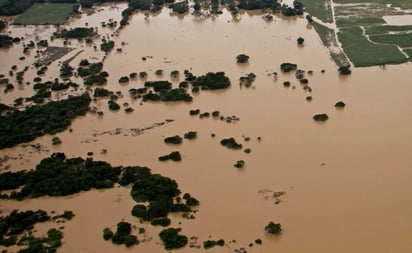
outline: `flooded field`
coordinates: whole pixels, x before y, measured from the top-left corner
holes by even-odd
[[[193,221],[177,216],[172,218],[172,227],[182,227],[182,235],[198,237],[197,244],[209,239],[224,239],[227,245],[209,250],[216,252],[232,252],[243,247],[249,252],[317,253],[322,252],[408,252],[412,250],[409,238],[412,233],[412,206],[410,180],[412,176],[412,163],[409,153],[412,148],[412,111],[410,105],[412,66],[408,64],[353,69],[350,76],[339,76],[335,65],[313,28],[308,26],[304,17],[288,18],[277,16],[270,22],[264,20],[258,12],[244,13],[235,21],[227,11],[217,17],[201,18],[171,15],[167,9],[156,15],[147,17],[141,13],[134,14],[126,27],[112,37],[116,30],[100,27],[100,21],[120,20],[120,13],[127,5],[121,4],[117,6],[99,6],[100,11],[71,20],[66,27],[99,27],[99,34],[113,38],[119,51],[114,50],[105,57],[103,69],[110,74],[105,88],[122,94],[118,104],[128,103],[135,111],[131,114],[108,110],[107,99],[99,99],[91,105],[105,114],[101,117],[91,113],[75,119],[70,130],[57,134],[63,143],[54,147],[48,134],[28,144],[40,144],[40,150],[27,145],[1,150],[0,157],[11,157],[1,166],[12,171],[32,168],[43,158],[54,152],[63,152],[69,157],[85,156],[92,151],[94,160],[104,160],[114,165],[132,165],[149,166],[154,172],[176,179],[182,192],[189,192],[201,202]],[[71,209],[76,216],[64,225],[63,245],[57,252],[165,252],[158,236],[160,228],[141,223],[129,213],[134,204],[128,188],[116,187],[109,190],[88,192],[62,198],[41,198],[19,202],[0,200],[0,208],[4,213],[16,209],[41,209],[60,212]],[[119,78],[133,72],[148,72],[147,80],[172,80],[175,88],[183,80],[185,68],[197,75],[223,70],[231,81],[231,88],[220,91],[200,91],[191,102],[143,102],[131,99],[127,90],[142,87],[145,80],[132,80],[126,84],[119,84]],[[103,240],[102,232],[105,227],[113,227],[122,219],[146,230],[141,243],[128,249]],[[70,64],[77,67],[81,59],[97,62],[103,59],[104,54],[89,45],[73,40],[69,46],[75,50],[50,65],[44,80],[54,80],[58,75],[61,62],[77,54]],[[0,73],[7,74],[13,64],[22,69],[34,61],[34,51],[21,62],[22,45],[15,45],[9,49],[1,49]],[[12,27],[8,28],[13,36],[24,36],[26,40],[47,39],[57,27]],[[296,63],[299,69],[314,72],[305,75],[313,92],[305,91],[293,73],[281,73],[279,65],[285,62]],[[32,85],[17,85],[14,91],[0,94],[0,103],[11,104],[16,98],[33,94]],[[212,117],[204,118],[189,115],[189,110],[198,109],[202,112],[220,111],[223,116],[236,116],[241,120],[228,123]],[[175,146],[163,143],[165,137],[184,134],[189,131],[197,131],[198,137]],[[232,137],[251,150],[250,154],[228,149],[220,145],[220,139]],[[159,162],[157,157],[176,150],[182,154],[182,162]],[[282,224],[282,233],[276,236],[267,234],[264,228],[270,220]],[[252,72],[257,76],[251,88],[239,87],[238,78]],[[327,113],[330,120],[321,124],[311,118],[317,113]],[[251,57],[247,64],[236,64],[236,56],[243,53]],[[32,81],[36,72],[34,68],[25,73],[25,81]],[[85,91],[81,78],[73,78],[81,87],[73,93],[79,94]],[[186,246],[178,252],[207,251]],[[245,160],[245,168],[239,169],[232,166],[239,160]],[[171,79],[169,73],[174,70],[180,71],[179,79]],[[337,110],[334,104],[343,100],[347,106]],[[297,46],[297,37],[304,37],[304,46]],[[63,40],[55,39],[51,45],[63,46]],[[285,192],[277,202],[273,192]],[[157,69],[163,69],[163,76],[154,75]],[[262,246],[253,243],[258,238],[263,240]],[[284,87],[284,81],[291,81],[291,87]],[[146,129],[135,134],[134,129]],[[275,79],[272,72],[279,73]]]

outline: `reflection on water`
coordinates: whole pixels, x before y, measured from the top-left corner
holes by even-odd
[[[124,94],[118,104],[128,103],[136,110],[131,114],[107,111],[107,99],[97,100],[93,105],[104,112],[103,118],[91,114],[74,120],[72,130],[57,134],[63,142],[60,146],[51,146],[51,135],[34,140],[50,151],[37,153],[28,146],[2,150],[0,154],[17,157],[21,153],[25,159],[9,161],[13,170],[32,167],[42,158],[53,152],[64,152],[69,156],[84,156],[92,150],[95,159],[103,159],[115,165],[146,165],[156,172],[176,179],[183,192],[189,192],[202,202],[195,220],[175,219],[173,226],[183,228],[182,234],[199,237],[199,241],[214,239],[237,240],[215,251],[230,252],[242,246],[249,252],[406,252],[412,251],[409,237],[412,232],[412,222],[409,217],[412,210],[410,180],[412,175],[409,151],[412,147],[410,93],[411,68],[409,64],[379,68],[354,69],[351,76],[340,78],[334,65],[313,29],[307,29],[305,18],[285,19],[275,17],[274,22],[266,22],[258,15],[243,14],[236,23],[228,13],[198,22],[192,16],[172,17],[166,10],[156,16],[147,18],[138,12],[115,39],[117,47],[122,47],[122,52],[111,52],[105,59],[104,69],[110,73],[106,88]],[[48,210],[73,210],[77,216],[65,226],[65,236],[61,252],[125,252],[130,250],[105,242],[101,237],[102,229],[124,219],[147,228],[147,235],[151,240],[132,249],[153,252],[162,251],[157,234],[161,229],[140,224],[129,215],[133,202],[128,195],[128,189],[117,188],[102,192],[94,191],[67,198],[45,198],[21,202],[1,201],[2,209],[24,208],[42,208]],[[125,85],[119,85],[118,78],[133,72],[147,71],[149,80],[169,79],[169,73],[174,70],[181,71],[180,79],[172,81],[176,87],[182,79],[185,68],[199,76],[210,71],[224,71],[232,82],[231,89],[219,92],[202,91],[189,103],[140,103],[129,98],[128,89],[142,87],[143,80],[134,80]],[[313,75],[307,75],[312,93],[305,92],[293,74],[280,73],[279,65],[284,62],[296,63],[300,69],[313,71]],[[120,10],[109,10],[107,6],[100,12],[71,21],[67,27],[83,26],[86,21],[91,26],[98,26],[107,11],[118,21]],[[119,129],[144,128],[167,119],[175,119],[171,123],[149,130],[138,136],[120,134],[95,136],[92,134]],[[31,58],[19,63],[20,45],[0,53],[9,56],[9,62],[0,61],[0,73],[7,73],[11,65],[16,64],[21,68],[30,63]],[[189,117],[189,109],[205,111],[219,110],[222,115],[240,117],[240,122],[227,123],[211,118]],[[198,138],[176,146],[165,145],[162,138],[197,130]],[[101,60],[104,55],[79,42],[73,41],[71,46],[86,50],[71,62],[74,67],[83,58]],[[224,148],[219,144],[220,139],[233,137],[252,150],[250,154]],[[280,222],[283,228],[282,236],[265,235],[264,228],[269,221]],[[184,159],[178,163],[158,161],[157,157],[178,149]],[[239,88],[238,78],[252,72],[258,75],[252,88]],[[31,92],[31,86],[25,84],[24,88],[0,96],[2,103]],[[262,189],[285,193],[278,204],[261,194]],[[236,64],[235,58],[240,52],[250,56],[249,64],[245,66]],[[318,113],[327,113],[330,119],[323,124],[314,123],[312,116]],[[55,77],[59,69],[57,61],[50,66],[47,78]],[[241,171],[232,166],[238,160],[244,160],[246,165]],[[342,110],[335,109],[334,104],[343,100],[347,106]],[[297,47],[296,39],[301,36],[306,40],[303,47]],[[259,238],[263,240],[263,245],[247,246]],[[165,72],[162,77],[154,75],[159,68]],[[283,81],[291,81],[291,88],[283,87]],[[188,246],[180,252],[194,252]],[[305,99],[309,94],[314,98],[310,103]],[[272,77],[272,72],[278,72],[277,80]],[[250,142],[244,141],[243,137],[250,137]],[[102,149],[107,149],[107,154],[101,154]]]

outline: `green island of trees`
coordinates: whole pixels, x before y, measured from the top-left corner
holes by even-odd
[[[164,140],[165,143],[172,144],[181,144],[183,140],[179,135],[174,135],[176,136],[166,137]]]
[[[230,81],[228,77],[226,77],[224,72],[218,72],[214,73],[210,72],[205,75],[197,77],[191,84],[195,87],[200,87],[203,89],[209,90],[224,89],[229,87],[230,85]]]
[[[54,33],[54,36],[58,38],[73,39],[80,39],[93,37],[97,35],[93,28],[81,27],[75,27],[77,28],[69,29],[70,30],[64,29],[58,32]]]
[[[184,247],[188,242],[188,238],[184,235],[180,235],[179,232],[181,232],[181,228],[167,228],[169,229],[165,229],[158,234],[163,242],[165,250],[169,250],[176,249]]]
[[[225,241],[222,239],[218,240],[207,240],[203,242],[203,245],[204,249],[208,249],[216,246],[221,246],[222,248],[225,244]]]
[[[27,198],[35,198],[47,195],[50,196],[65,196],[77,193],[81,191],[87,191],[94,188],[98,189],[111,188],[118,182],[121,171],[120,167],[112,167],[108,163],[100,161],[94,161],[90,159],[75,158],[67,159],[63,153],[54,153],[49,157],[44,159],[38,164],[34,170],[0,174],[0,182],[6,182],[6,180],[12,180],[16,182],[12,184],[1,184],[0,190],[15,189],[8,195],[2,195],[3,198],[8,198],[20,200]],[[21,190],[17,190],[20,186]]]
[[[271,234],[280,234],[282,230],[281,225],[280,223],[275,223],[271,221],[271,223],[270,221],[266,227],[265,226],[265,231]]]
[[[321,121],[319,122],[327,121],[329,117],[328,116],[327,114],[323,113],[321,114],[317,114],[313,116],[313,119],[316,121]]]
[[[227,139],[222,139],[220,143],[224,146],[231,149],[240,149],[242,148],[242,144],[238,144],[234,138],[225,138]]]
[[[181,157],[180,153],[178,151],[174,151],[166,155],[158,157],[159,161],[166,161],[170,160],[175,161],[175,162],[183,160],[181,158]]]
[[[52,217],[49,216],[46,211],[41,210],[33,211],[31,210],[23,211],[14,210],[6,216],[0,218],[0,245],[2,246],[9,247],[14,245],[25,248],[19,250],[20,253],[27,252],[56,252],[57,248],[61,246],[61,240],[63,236],[62,232],[54,228],[49,229],[47,232],[47,237],[39,238],[34,237],[32,233],[35,224],[53,221],[60,219],[70,220],[75,215],[70,211],[65,211],[63,214]]]
[[[127,247],[131,247],[131,246],[139,244],[139,242],[137,236],[131,234],[131,224],[127,222],[122,221],[117,224],[117,229],[115,233],[114,234],[110,228],[105,228],[103,231],[103,236],[104,240],[110,240],[111,238],[112,243],[120,245],[124,244]]]
[[[72,96],[65,100],[49,102],[47,104],[28,107],[22,111],[14,110],[3,116],[0,116],[0,149],[8,147],[12,147],[18,144],[31,141],[40,136],[47,134],[53,134],[64,131],[71,124],[71,120],[77,116],[84,115],[89,109],[90,98],[87,93],[79,96]],[[36,118],[32,116],[36,114]]]

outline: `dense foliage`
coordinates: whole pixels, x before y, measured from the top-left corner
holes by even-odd
[[[329,118],[327,114],[323,113],[321,114],[317,114],[313,116],[313,119],[316,121],[325,121],[329,119],[327,118]]]
[[[164,249],[169,250],[176,249],[184,247],[188,242],[188,238],[186,236],[178,234],[181,230],[180,228],[176,229],[177,228],[169,228],[160,232],[159,235],[164,244]]]
[[[172,152],[167,155],[161,156],[158,158],[160,162],[161,161],[165,161],[169,160],[176,161],[180,161],[182,160],[181,157],[180,153],[178,151],[174,151]]]
[[[222,143],[220,144],[231,149],[240,149],[242,148],[242,144],[238,144],[234,138],[229,138],[225,139],[222,139],[220,143]]]
[[[7,35],[1,34],[0,35],[0,48],[5,48],[11,46],[13,43],[13,38]]]
[[[211,89],[209,90],[223,89],[228,88],[230,85],[230,81],[228,77],[226,77],[224,72],[218,72],[214,73],[210,72],[205,75],[197,77],[192,83],[193,86],[198,86],[202,88],[203,89]]]
[[[59,38],[72,39],[80,39],[90,37],[92,37],[96,35],[96,33],[93,28],[81,27],[75,27],[77,28],[69,29],[70,30],[64,29],[59,32],[53,35]]]
[[[207,240],[203,242],[203,246],[206,250],[207,249],[217,246],[222,246],[220,247],[224,246],[225,242],[223,239],[221,239],[216,241],[214,240]]]
[[[280,69],[284,72],[288,72],[293,71],[297,69],[297,65],[292,63],[283,63],[280,65]]]
[[[70,97],[65,100],[50,102],[44,105],[27,107],[24,111],[14,111],[0,117],[0,149],[14,146],[18,144],[34,140],[37,137],[42,136],[45,134],[54,134],[65,130],[71,124],[71,120],[77,116],[85,114],[89,109],[90,97],[86,94]],[[36,114],[36,118],[32,116]]]
[[[28,252],[56,252],[56,250],[61,244],[61,240],[63,236],[62,232],[56,229],[52,228],[47,231],[47,237],[41,238],[36,238],[31,234],[35,224],[58,219],[63,219],[70,220],[74,215],[71,211],[67,211],[63,214],[55,216],[51,218],[44,210],[31,211],[31,210],[21,212],[17,210],[13,210],[10,214],[4,217],[0,217],[0,245],[8,247],[13,245],[24,246],[25,248],[18,251],[19,253]]]
[[[181,144],[183,139],[178,135],[174,135],[176,136],[166,137],[164,140],[165,143],[172,144]]]
[[[95,188],[99,189],[106,188],[111,188],[117,182],[121,171],[120,168],[113,168],[108,163],[100,161],[94,161],[90,159],[84,160],[81,158],[76,158],[66,159],[65,155],[61,153],[54,153],[51,157],[43,159],[36,167],[35,169],[24,173],[23,179],[20,179],[22,189],[11,193],[9,197],[21,200],[25,198],[34,198],[46,195],[51,196],[64,196],[76,193],[82,191],[86,191]],[[21,172],[16,173],[16,177],[22,177]],[[0,181],[3,181],[4,174],[0,174]],[[12,178],[13,172],[6,177]]]
[[[110,51],[114,48],[115,42],[110,40],[111,41],[105,41],[100,44],[100,47],[101,51],[108,52]]]
[[[275,223],[271,221],[265,228],[265,232],[266,231],[271,234],[278,234],[280,233],[282,229],[281,228],[281,224],[279,223]]]

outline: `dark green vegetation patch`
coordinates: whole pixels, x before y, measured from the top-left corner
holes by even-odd
[[[84,115],[89,109],[90,97],[86,94],[70,97],[68,99],[59,101],[51,102],[43,105],[27,107],[24,111],[13,111],[5,115],[0,117],[0,149],[8,147],[12,147],[18,144],[31,141],[40,136],[47,134],[53,134],[64,131],[71,124],[71,120],[80,115]]]
[[[44,210],[31,211],[33,210],[23,211],[14,210],[8,215],[0,218],[0,245],[7,247],[15,245],[23,248],[18,251],[19,253],[28,252],[56,252],[57,248],[61,246],[61,240],[63,236],[62,232],[54,228],[49,229],[47,232],[47,237],[34,237],[32,232],[35,224],[63,219],[69,220],[73,217],[73,213],[66,210],[64,214],[51,217]]]
[[[46,4],[35,4],[22,14],[15,19],[14,24],[25,25],[44,25],[51,24],[55,25],[64,24],[67,20],[73,13],[76,5],[72,4],[56,4],[48,3]]]
[[[396,1],[386,0],[371,1],[369,0],[339,0],[335,2],[340,4],[334,6],[334,12],[331,7],[331,0],[307,0],[305,3],[310,14],[326,22],[332,22],[332,14],[334,13],[334,19],[338,30],[337,37],[334,29],[326,27],[319,23],[314,23],[315,28],[322,40],[325,46],[328,47],[332,58],[336,63],[338,67],[350,64],[346,59],[346,55],[356,67],[360,67],[389,64],[400,64],[411,60],[410,48],[412,47],[412,28],[409,24],[392,26],[386,23],[383,17],[394,15],[404,15],[412,9],[412,3],[401,0]],[[338,49],[340,41],[343,51]],[[307,18],[309,22],[310,19],[313,23],[313,19]]]
[[[94,161],[90,159],[85,160],[81,158],[75,158],[67,159],[63,153],[54,153],[51,157],[43,159],[34,170],[11,173],[9,172],[0,174],[1,190],[12,189],[16,189],[8,196],[9,198],[21,200],[27,198],[35,198],[47,195],[50,196],[65,196],[83,191],[86,191],[94,188],[99,189],[108,188],[112,188],[116,182],[118,182],[121,171],[119,167],[114,168],[105,162],[99,161]],[[7,183],[7,180],[13,180],[14,184]],[[17,191],[18,187],[22,187],[20,191]],[[7,197],[7,195],[3,195],[2,197]]]
[[[184,235],[180,235],[179,232],[182,230],[179,228],[169,228],[160,232],[159,235],[164,244],[164,249],[169,250],[176,249],[184,247],[188,242],[188,238]]]

